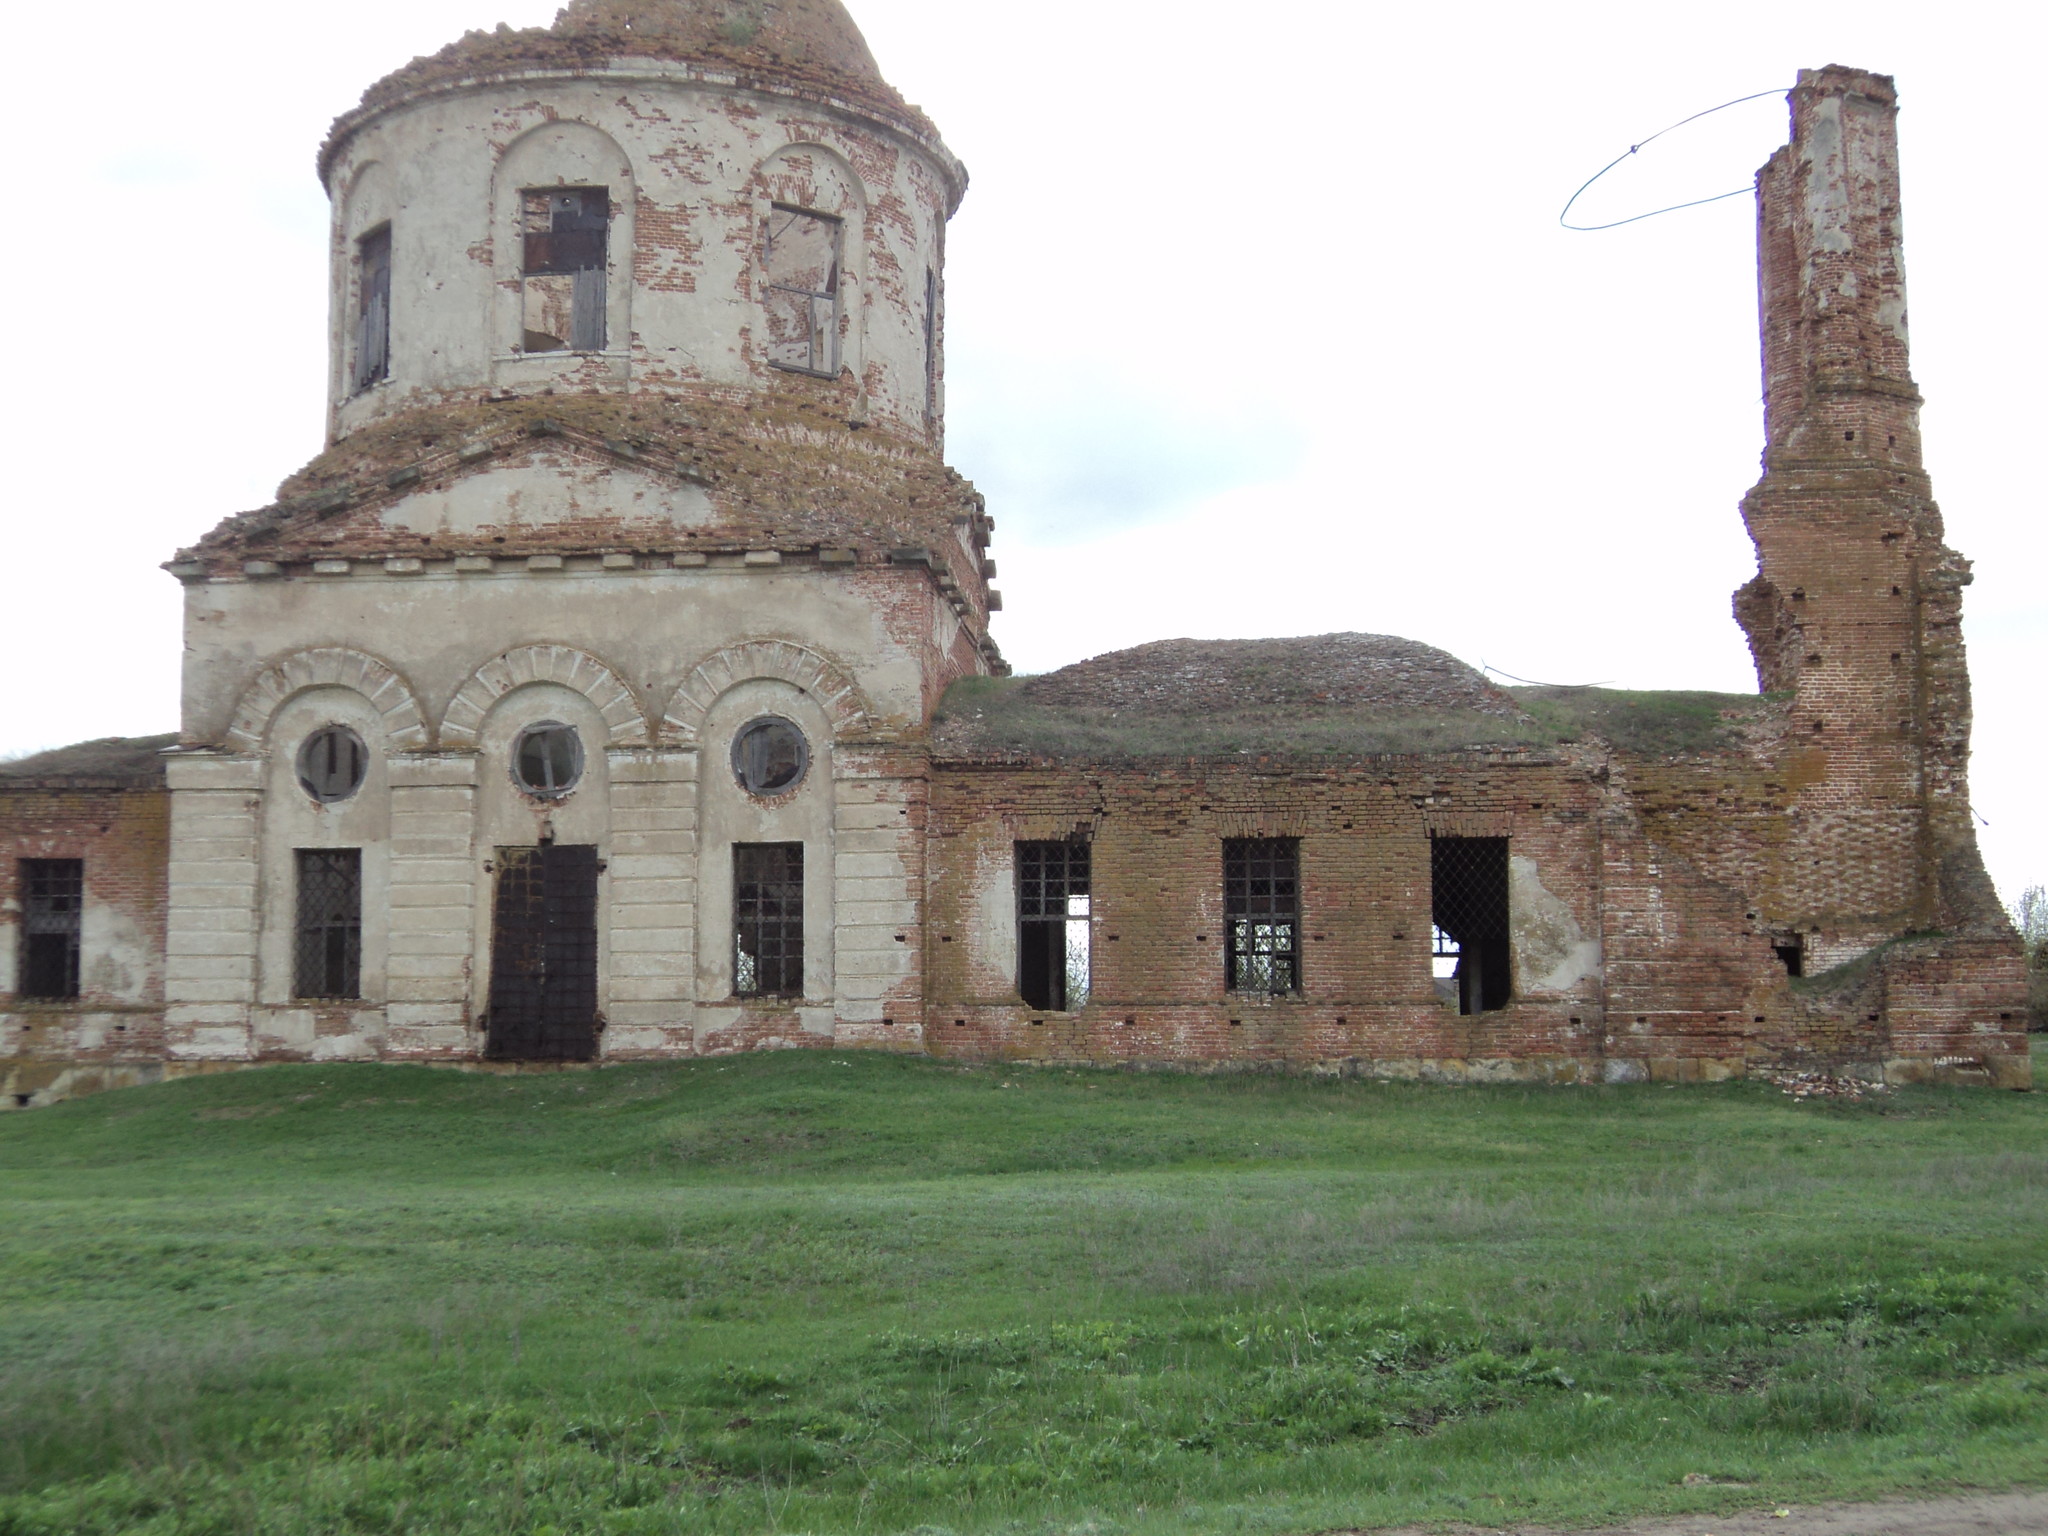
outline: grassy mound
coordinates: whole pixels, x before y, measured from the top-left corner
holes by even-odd
[[[1,1120],[0,1533],[1032,1532],[1305,1531],[1420,1519],[1499,1524],[2048,1479],[2048,1114],[2034,1097],[1922,1089],[1863,1104],[1796,1103],[1766,1087],[1535,1090],[975,1068],[838,1053],[493,1079],[400,1068],[290,1067],[122,1093]]]

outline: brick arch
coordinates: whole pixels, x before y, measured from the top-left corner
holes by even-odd
[[[424,714],[410,685],[396,669],[373,655],[347,648],[309,648],[284,657],[270,665],[240,697],[227,733],[228,743],[243,753],[261,752],[271,722],[280,707],[297,695],[317,687],[340,687],[360,693],[379,711],[388,741],[395,750],[422,750],[430,744]]]
[[[583,694],[606,721],[608,747],[646,746],[652,741],[646,718],[632,692],[611,667],[585,651],[565,645],[539,644],[511,649],[478,668],[450,702],[442,721],[439,741],[444,748],[475,749],[485,716],[498,700],[518,688],[535,683],[555,683]]]
[[[740,643],[719,651],[695,668],[671,699],[663,723],[682,744],[696,745],[709,710],[722,695],[738,684],[759,679],[780,680],[800,689],[823,709],[831,722],[835,739],[857,736],[869,731],[872,713],[870,704],[856,682],[832,660],[793,641],[767,640]]]

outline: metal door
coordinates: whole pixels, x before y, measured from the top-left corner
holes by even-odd
[[[487,1055],[498,1060],[587,1061],[595,1057],[597,1044],[597,848],[549,845],[498,850]]]

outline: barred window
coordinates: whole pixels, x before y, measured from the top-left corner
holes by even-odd
[[[360,997],[362,884],[360,849],[304,849],[296,851],[297,899],[294,993],[297,998],[313,1000],[351,1000]]]
[[[23,997],[39,1000],[73,999],[80,995],[83,888],[83,861],[71,859],[22,860],[19,871],[22,905],[22,942],[18,992]]]
[[[735,995],[742,997],[800,997],[804,994],[803,880],[803,844],[735,844]]]
[[[1508,839],[1435,836],[1431,837],[1433,970],[1438,990],[1446,1002],[1456,1001],[1460,1014],[1473,1015],[1502,1009],[1511,1000]]]
[[[1224,842],[1224,871],[1227,984],[1233,991],[1283,993],[1299,989],[1299,844],[1295,839],[1231,839]]]
[[[1086,1007],[1091,991],[1091,847],[1085,840],[1019,841],[1015,846],[1018,887],[1019,947],[1019,991],[1028,1007],[1051,1011],[1072,1011]]]
[[[528,353],[559,351],[598,352],[607,346],[607,246],[611,210],[607,188],[556,188],[525,191],[522,216],[524,242],[522,350]]]
[[[841,219],[776,203],[769,214],[764,240],[765,298],[768,361],[777,368],[832,377],[839,373],[839,301],[842,224]]]

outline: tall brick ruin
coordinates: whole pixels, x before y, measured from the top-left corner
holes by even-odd
[[[1883,1080],[2028,1085],[2022,953],[1977,858],[1966,789],[1970,699],[1958,618],[1967,565],[1946,547],[1921,458],[1907,348],[1893,85],[1836,66],[1800,76],[1790,140],[1758,178],[1767,429],[1764,477],[1743,505],[1761,569],[1735,601],[1759,668],[1756,696],[1501,688],[1445,652],[1383,635],[1158,643],[1012,679],[990,634],[993,518],[943,458],[944,228],[967,182],[931,124],[888,86],[838,0],[574,0],[551,28],[474,34],[381,80],[335,127],[319,163],[334,204],[329,446],[265,507],[230,518],[168,565],[186,591],[188,643],[180,739],[85,744],[0,770],[0,1104],[269,1061],[401,1061],[504,1070],[764,1049],[879,1049],[969,1059],[1299,1068],[1450,1080],[1705,1081],[1800,1066]]]

